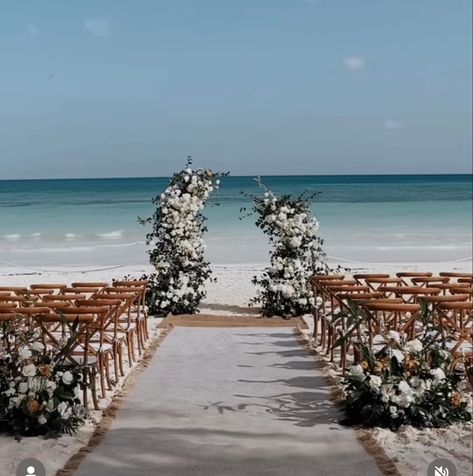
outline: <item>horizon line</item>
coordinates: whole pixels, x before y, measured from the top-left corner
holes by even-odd
[[[233,178],[244,178],[248,177],[252,178],[259,177],[344,177],[385,176],[469,176],[473,175],[473,170],[472,172],[450,173],[395,173],[345,174],[260,174],[238,175],[233,175],[229,174],[228,177]],[[126,176],[104,177],[68,177],[46,178],[14,178],[0,179],[0,182],[15,181],[19,181],[64,180],[106,180],[129,179],[168,179],[175,175],[174,174],[163,176]]]

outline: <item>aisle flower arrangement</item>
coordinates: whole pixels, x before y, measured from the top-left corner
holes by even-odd
[[[395,430],[402,425],[410,425],[421,428],[426,427],[443,427],[456,422],[471,421],[471,398],[465,390],[467,384],[462,373],[455,371],[455,364],[451,353],[436,344],[425,345],[420,339],[408,341],[396,332],[392,331],[385,338],[386,344],[381,350],[375,353],[367,346],[361,346],[361,357],[359,363],[352,365],[344,383],[347,396],[344,406],[349,422],[369,426],[387,427]]]
[[[205,246],[203,237],[207,229],[205,222],[206,218],[202,212],[213,192],[219,188],[220,178],[229,174],[214,172],[209,169],[192,169],[192,159],[189,158],[185,169],[175,174],[164,192],[153,199],[156,209],[152,217],[139,220],[143,224],[152,224],[152,231],[145,236],[147,244],[153,246],[149,251],[150,262],[157,271],[151,275],[143,276],[149,281],[149,291],[147,297],[147,304],[151,313],[155,315],[164,316],[170,314],[192,314],[198,312],[198,306],[206,294],[204,285],[207,280],[211,279],[211,269],[204,256]]]
[[[328,269],[326,262],[326,256],[323,250],[323,241],[318,235],[319,225],[317,219],[311,214],[310,203],[316,194],[305,194],[295,197],[288,195],[278,196],[263,185],[260,179],[255,180],[263,192],[263,196],[254,196],[252,200],[252,209],[250,214],[257,214],[256,224],[268,237],[272,248],[270,252],[270,265],[260,277],[254,276],[252,283],[259,287],[257,294],[251,303],[261,305],[263,315],[268,316],[280,315],[286,317],[302,315],[310,311],[315,302],[313,294],[309,284],[309,277],[314,274],[326,273]]]
[[[17,437],[43,435],[53,438],[65,433],[72,434],[83,424],[87,415],[80,398],[82,375],[80,369],[66,365],[63,349],[69,344],[63,342],[62,347],[46,350],[41,342],[39,332],[30,329],[26,318],[17,317],[12,325],[3,328],[3,337],[0,343],[0,426],[6,431],[13,434]]]

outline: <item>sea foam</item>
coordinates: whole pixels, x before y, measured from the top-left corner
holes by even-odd
[[[102,233],[97,233],[97,234],[100,238],[107,239],[119,239],[121,238],[123,234],[123,230],[117,230],[115,231],[108,232]]]

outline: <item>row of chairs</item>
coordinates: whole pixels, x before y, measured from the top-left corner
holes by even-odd
[[[386,274],[356,274],[350,277],[342,274],[312,276],[311,281],[312,290],[317,298],[314,310],[314,339],[334,361],[335,348],[340,346],[340,360],[339,364],[344,371],[347,365],[347,357],[352,349],[355,360],[357,345],[360,340],[367,339],[369,345],[374,348],[386,344],[385,337],[390,330],[405,334],[411,340],[422,334],[433,340],[443,341],[448,349],[455,355],[465,359],[471,357],[473,350],[472,338],[473,334],[473,273],[442,272],[435,276],[429,272],[400,272],[393,276]],[[359,316],[364,316],[363,335],[359,335],[360,329],[353,324]],[[430,316],[426,323],[424,315]]]
[[[35,329],[39,329],[42,341],[46,348],[56,348],[68,341],[71,345],[67,347],[66,364],[82,368],[83,374],[83,404],[88,406],[88,392],[91,393],[95,409],[99,408],[96,387],[96,379],[100,381],[101,397],[105,399],[107,390],[111,390],[121,376],[125,375],[123,363],[125,347],[127,350],[129,367],[136,361],[136,352],[141,355],[148,337],[148,316],[145,300],[147,282],[142,280],[115,281],[110,285],[104,282],[77,282],[70,285],[45,283],[32,285],[28,288],[24,287],[0,287],[0,322],[6,324],[20,317],[27,318],[28,325]],[[113,371],[114,379],[110,376]]]

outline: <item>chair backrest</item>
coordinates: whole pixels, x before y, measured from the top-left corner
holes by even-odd
[[[13,292],[11,293],[18,294],[26,294],[28,291],[29,290],[25,287],[5,286],[0,286],[0,291]]]
[[[463,278],[468,277],[473,278],[473,273],[465,272],[440,272],[439,275],[445,277]]]
[[[108,286],[108,282],[73,282],[70,287],[75,288],[99,288]]]
[[[365,293],[370,291],[370,289],[368,286],[356,285],[350,285],[344,286],[340,285],[338,286],[330,286],[329,289],[332,293],[341,293],[339,292],[345,293],[349,292],[352,293],[363,292]]]
[[[442,303],[438,306],[442,309],[447,310],[472,310],[473,308],[473,302],[471,301],[461,301],[457,302],[448,302]]]
[[[76,293],[72,293],[70,294],[48,295],[44,296],[44,301],[47,302],[54,302],[67,301],[71,302],[76,300],[85,299],[87,297],[83,294]]]
[[[427,277],[430,277],[434,274],[431,272],[397,272],[396,275],[397,277],[401,278],[405,277],[406,278]]]
[[[140,287],[141,286],[147,286],[149,281],[145,280],[130,280],[128,281],[115,281],[113,282],[113,286],[119,287],[136,286]]]
[[[450,279],[449,277],[445,276],[431,276],[429,277],[420,277],[412,278],[412,282],[416,284],[419,283],[426,284],[428,285],[434,283],[448,283]]]
[[[394,302],[386,302],[384,299],[383,301],[373,302],[368,302],[364,305],[367,309],[375,311],[388,311],[393,312],[412,313],[416,312],[420,310],[420,304],[411,304]]]
[[[464,301],[468,300],[470,296],[467,294],[460,294],[456,295],[440,295],[442,296],[437,295],[431,296],[427,295],[419,297],[419,301],[423,301],[427,303],[436,303],[453,302]]]
[[[440,293],[442,291],[438,288],[433,287],[431,288],[427,287],[413,286],[405,286],[397,288],[393,291],[395,294],[402,295],[435,295]]]
[[[46,283],[42,283],[38,284],[34,284],[30,285],[31,290],[42,289],[60,290],[68,286],[66,284]]]
[[[60,291],[64,294],[81,294],[88,293],[88,294],[92,293],[96,293],[100,291],[102,289],[99,287],[87,287],[83,286],[81,287],[65,287]]]
[[[383,293],[381,292],[376,292],[371,292],[366,293],[360,292],[344,292],[337,294],[337,297],[341,299],[346,299],[355,301],[359,301],[377,299],[383,298]]]

